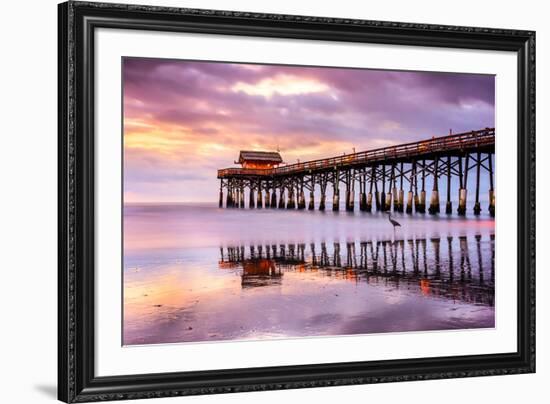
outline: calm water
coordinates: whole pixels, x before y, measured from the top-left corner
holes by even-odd
[[[275,338],[494,327],[494,221],[488,217],[468,217],[395,214],[402,226],[395,233],[385,214],[305,211],[220,209],[212,205],[127,205],[124,210],[124,341],[126,345],[139,344]]]

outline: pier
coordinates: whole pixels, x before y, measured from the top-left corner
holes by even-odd
[[[473,215],[479,215],[483,209],[487,209],[492,217],[495,213],[495,198],[493,165],[495,149],[495,128],[486,128],[480,130],[438,137],[328,158],[283,165],[279,152],[243,151],[235,163],[241,164],[241,168],[227,168],[218,170],[217,177],[220,181],[219,198],[219,207],[233,208],[325,210],[327,206],[327,197],[332,196],[332,210],[339,211],[342,205],[347,212],[356,210],[356,195],[358,199],[359,210],[364,212],[381,211],[403,212],[407,214],[426,213],[434,215],[442,213],[463,215],[467,214],[468,182],[473,173],[475,185]],[[439,190],[439,181],[446,181],[445,203],[442,211]],[[481,170],[489,173],[488,189],[481,190]],[[486,208],[482,208],[480,201],[480,192],[487,192],[489,202]],[[458,179],[458,186],[452,190],[452,178]],[[452,193],[456,193],[457,206],[453,208]],[[426,189],[428,180],[431,184],[431,190]],[[427,205],[427,192],[431,193]],[[320,201],[315,201],[317,195]]]

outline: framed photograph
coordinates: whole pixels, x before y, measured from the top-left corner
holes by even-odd
[[[535,33],[530,31],[98,3],[68,2],[59,5],[59,400],[70,402],[129,399],[535,372]]]

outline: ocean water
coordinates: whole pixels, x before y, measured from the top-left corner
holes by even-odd
[[[266,209],[223,209],[207,204],[143,205],[124,206],[124,274],[123,341],[125,345],[305,337],[494,327],[494,220],[487,215],[460,217],[456,215],[391,214],[402,225],[394,230],[385,213],[331,212]]]

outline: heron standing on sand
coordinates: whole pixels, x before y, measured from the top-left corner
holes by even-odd
[[[400,223],[395,220],[394,221],[391,217],[391,212],[387,212],[388,214],[388,219],[393,226],[394,234],[394,240],[395,238],[395,231],[396,227],[401,227]]]

